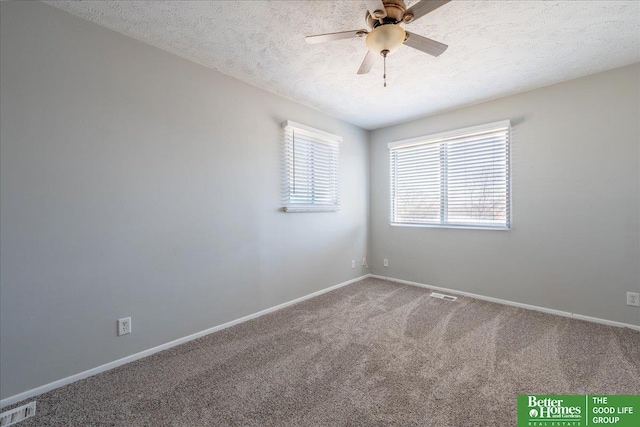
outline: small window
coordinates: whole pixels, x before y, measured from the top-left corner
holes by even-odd
[[[510,228],[510,182],[509,151],[510,121],[505,121],[387,144],[390,151],[391,199],[391,223],[402,225],[423,225],[428,226],[506,229]]]
[[[343,138],[287,120],[284,124],[284,199],[283,203],[285,212],[337,211],[340,207],[338,178],[339,148]]]

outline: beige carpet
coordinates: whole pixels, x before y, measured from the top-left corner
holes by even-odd
[[[367,279],[299,304],[39,396],[37,416],[20,426],[433,426],[515,426],[516,395],[529,393],[568,394],[640,394],[640,332],[604,326],[466,298],[451,302],[428,297],[429,290],[373,279]]]

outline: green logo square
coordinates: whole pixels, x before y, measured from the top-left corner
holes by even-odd
[[[576,427],[599,426],[640,427],[640,395],[518,395],[518,427]]]

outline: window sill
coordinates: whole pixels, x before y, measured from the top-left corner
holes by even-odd
[[[284,206],[283,211],[287,213],[298,213],[319,212],[336,212],[340,210],[340,206]]]
[[[403,223],[390,223],[391,226],[398,227],[412,227],[425,228],[448,229],[465,229],[476,230],[499,231],[508,231],[512,228],[509,226],[491,226],[469,225],[447,225],[425,224]]]

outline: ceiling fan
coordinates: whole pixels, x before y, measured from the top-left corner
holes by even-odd
[[[449,47],[445,44],[407,31],[399,25],[413,22],[449,2],[451,0],[422,0],[407,9],[404,0],[365,0],[367,7],[367,11],[365,15],[365,20],[371,31],[364,29],[309,36],[304,39],[310,44],[315,44],[329,41],[359,37],[365,37],[365,41],[369,50],[357,73],[366,74],[371,70],[377,54],[383,56],[384,68],[384,87],[386,87],[386,57],[396,51],[404,44],[433,56],[439,56]]]

